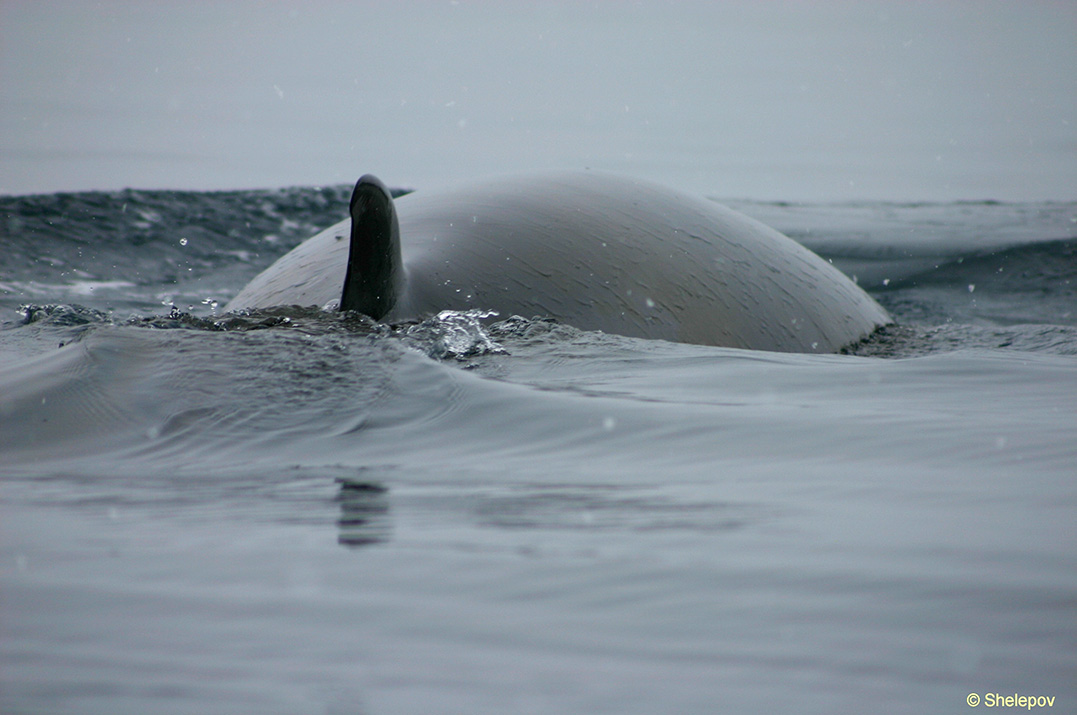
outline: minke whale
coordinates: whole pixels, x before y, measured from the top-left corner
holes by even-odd
[[[412,193],[394,200],[379,179],[367,174],[357,181],[350,203],[349,218],[308,239],[257,276],[232,299],[226,310],[296,304],[359,311],[378,321],[400,321],[448,310],[490,309],[502,316],[549,317],[576,327],[629,336],[717,346],[788,352],[834,352],[892,321],[884,309],[841,272],[800,244],[759,222],[712,201],[647,182],[591,171],[513,175],[452,190]]]

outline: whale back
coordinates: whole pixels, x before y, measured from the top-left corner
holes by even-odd
[[[649,183],[592,172],[563,172],[498,180],[457,191],[397,199],[409,291],[389,317],[401,319],[425,310],[483,308],[497,309],[502,315],[552,316],[582,329],[692,343],[782,351],[833,352],[891,321],[885,311],[847,277],[807,249],[769,227],[714,202]]]
[[[502,315],[550,316],[582,329],[699,344],[793,352],[833,352],[891,321],[885,311],[842,273],[810,251],[763,224],[706,199],[645,182],[581,170],[496,179],[457,190],[412,193],[396,200],[405,274],[403,291],[385,318],[396,321],[442,310],[493,309]],[[239,293],[228,308],[285,303],[323,305],[339,297],[345,273],[349,227],[345,220],[295,249]]]

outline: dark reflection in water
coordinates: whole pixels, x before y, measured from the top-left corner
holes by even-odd
[[[388,489],[379,483],[338,477],[337,482],[341,487],[337,498],[341,511],[337,524],[339,528],[338,543],[349,548],[355,548],[382,543],[389,540],[391,531],[389,511]]]

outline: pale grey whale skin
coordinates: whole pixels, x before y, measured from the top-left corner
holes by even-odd
[[[551,317],[581,329],[689,343],[786,352],[834,352],[892,321],[884,309],[842,273],[812,252],[769,227],[707,199],[646,182],[593,171],[577,171],[519,175],[489,180],[453,190],[411,193],[391,202],[399,225],[400,265],[394,268],[393,300],[379,320],[402,320],[446,310],[490,309],[505,317],[512,315]],[[348,266],[351,217],[308,239],[252,280],[227,306],[228,310],[290,304],[319,306],[339,305]]]

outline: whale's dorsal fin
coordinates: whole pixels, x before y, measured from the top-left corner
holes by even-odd
[[[401,290],[403,275],[398,221],[391,194],[381,181],[368,173],[359,179],[354,189],[350,203],[351,227],[349,255],[340,303],[340,310],[356,310],[378,321],[392,309]]]

